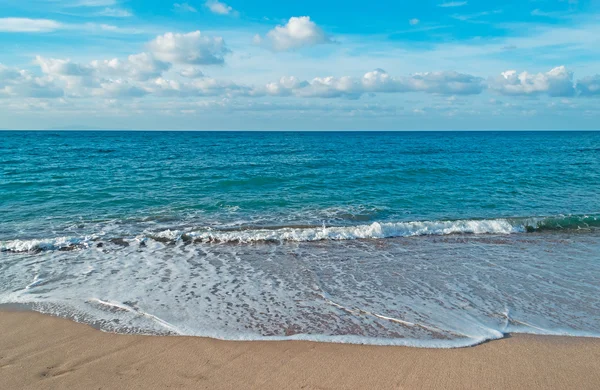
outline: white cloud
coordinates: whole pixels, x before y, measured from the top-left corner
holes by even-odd
[[[267,90],[271,95],[278,96],[288,96],[293,95],[301,97],[310,97],[333,98],[344,97],[354,99],[359,98],[364,92],[359,81],[349,77],[333,77],[315,78],[310,81],[301,81],[293,77],[287,77],[281,79],[277,85],[272,83],[267,85]]]
[[[185,34],[175,33],[169,33],[159,36],[148,45],[149,49],[154,56],[161,61],[180,64],[197,65],[218,65],[224,63],[224,56],[231,51],[226,46],[222,37],[211,37],[203,35],[200,31],[196,31]]]
[[[251,87],[244,86],[230,81],[222,81],[209,78],[204,78],[194,79],[187,82],[183,82],[161,78],[157,78],[146,84],[147,89],[156,96],[167,97],[192,97],[215,96],[252,96],[253,92]]]
[[[12,18],[0,18],[0,32],[25,32],[29,33],[38,32],[50,32],[64,28],[64,25],[56,21],[47,19]]]
[[[65,7],[97,7],[112,6],[117,4],[117,0],[74,0],[70,1],[67,1],[62,4]]]
[[[235,12],[232,7],[224,3],[217,0],[209,0],[205,2],[205,6],[213,13],[221,15],[227,15],[235,13]]]
[[[103,82],[100,89],[96,89],[92,92],[94,96],[99,96],[109,98],[138,98],[147,95],[149,91],[127,80],[108,80],[110,81]]]
[[[600,75],[593,75],[595,76],[590,76],[577,81],[577,86],[576,86],[578,93],[582,96],[600,96]]]
[[[448,8],[461,7],[466,5],[469,3],[466,1],[453,1],[449,2],[445,2],[440,4],[438,4],[438,7]]]
[[[53,96],[86,97],[99,96],[115,98],[140,97],[147,95],[163,97],[218,96],[243,96],[250,97],[273,96],[291,96],[311,98],[342,98],[357,99],[365,94],[419,92],[448,95],[475,94],[482,92],[484,86],[480,78],[454,72],[435,72],[421,73],[406,77],[396,78],[379,69],[365,74],[362,78],[344,77],[326,77],[305,81],[292,77],[286,77],[262,87],[245,86],[231,81],[221,81],[206,77],[198,67],[189,67],[181,69],[178,73],[181,79],[169,79],[164,75],[170,68],[171,64],[155,59],[149,52],[129,56],[126,60],[113,59],[92,61],[88,64],[79,64],[67,59],[52,59],[38,56],[35,61],[45,76],[41,78],[36,78],[26,72],[4,67],[0,69],[0,87],[4,87],[4,95],[14,95],[17,87],[28,86],[27,90],[34,91],[35,85],[39,86],[37,94],[41,95],[45,87],[47,97]]]
[[[135,61],[132,57],[144,57],[144,53],[132,56],[125,61],[116,60],[93,61],[88,65],[75,64],[69,60],[47,59],[38,57],[37,61],[48,80],[52,80],[55,86],[61,90],[61,94],[56,96],[66,96],[72,98],[106,97],[115,98],[140,98],[152,92],[146,86],[152,79],[142,74],[149,71],[143,68],[137,69],[132,66]],[[158,72],[152,76],[159,76]]]
[[[171,65],[156,59],[149,53],[142,53],[128,56],[126,60],[113,59],[107,60],[95,60],[87,64],[81,64],[75,63],[68,59],[60,59],[46,58],[39,56],[36,57],[35,63],[39,65],[43,73],[59,79],[65,77],[75,77],[90,78],[83,83],[87,85],[99,84],[101,80],[108,78],[126,78],[134,80],[142,81],[161,76],[163,72],[169,70]],[[94,78],[97,82],[90,82]]]
[[[87,76],[92,74],[93,70],[91,67],[78,64],[72,62],[68,59],[58,59],[46,58],[39,56],[37,56],[34,62],[39,65],[43,73],[45,74],[57,76]]]
[[[4,87],[4,86],[8,85],[8,83],[22,76],[22,72],[17,69],[8,67],[3,65],[4,64],[0,64],[0,87]]]
[[[176,3],[173,5],[176,10],[187,12],[196,13],[197,11],[197,9],[186,2],[182,3]]]
[[[96,33],[101,32],[105,33],[108,32],[118,34],[138,34],[144,31],[135,28],[119,27],[114,25],[99,23],[92,23],[72,24],[62,23],[54,20],[46,19],[12,18],[0,18],[0,32],[19,33],[49,33],[60,30],[65,31],[79,31]]]
[[[91,66],[98,74],[110,77],[125,77],[142,81],[158,77],[164,72],[170,69],[171,64],[158,60],[148,53],[138,53],[140,54],[131,55],[124,61],[117,59],[98,61],[92,61]]]
[[[277,51],[283,51],[321,44],[333,43],[332,39],[318,26],[307,16],[302,17],[294,17],[290,18],[287,24],[282,26],[278,26],[268,32],[265,39],[272,48]],[[261,43],[264,41],[260,36],[255,36],[255,43]]]
[[[178,73],[182,77],[193,79],[181,83],[174,81],[158,83],[159,79],[165,81],[164,75],[175,64],[189,65],[222,63],[222,56],[228,51],[221,38],[204,37],[198,31],[187,34],[166,34],[158,37],[148,44],[150,51],[131,55],[124,60],[116,58],[92,61],[86,64],[74,62],[69,59],[56,59],[37,56],[34,62],[39,66],[45,78],[61,88],[65,96],[77,97],[105,96],[114,98],[141,97],[150,94],[181,96],[198,96],[219,94],[218,90],[227,91],[242,90],[230,82],[220,84],[211,79],[196,80],[204,76],[201,70],[194,66],[185,67]],[[4,67],[1,76],[6,79],[10,73]]]
[[[409,20],[409,24],[415,26],[413,25],[418,25],[420,22],[420,20],[416,18],[414,18]]]
[[[485,87],[484,80],[478,77],[447,70],[446,72],[432,72],[418,73],[410,77],[400,79],[399,83],[406,86],[413,91],[421,91],[429,93],[442,94],[449,94],[468,95],[481,93]]]
[[[349,77],[334,77],[316,78],[310,81],[301,81],[293,77],[285,77],[274,83],[266,84],[265,93],[274,96],[291,96],[333,98],[344,97],[354,99],[358,98],[367,93],[391,93],[422,92],[449,95],[458,94],[465,95],[481,93],[485,87],[483,79],[474,76],[452,72],[435,72],[419,73],[408,77],[394,78],[381,69],[366,73],[361,79]]]
[[[365,95],[409,93],[414,92],[451,96],[446,102],[456,100],[457,95],[477,95],[488,89],[507,95],[591,96],[600,95],[600,75],[584,78],[574,86],[572,73],[562,66],[553,69],[548,72],[533,74],[526,72],[506,71],[496,78],[490,78],[487,83],[481,77],[450,71],[417,73],[407,76],[395,77],[380,69],[365,73],[362,77],[319,77],[308,80],[292,77],[284,77],[277,81],[260,86],[243,85],[233,81],[207,78],[198,65],[220,63],[214,59],[226,49],[221,39],[206,37],[197,32],[187,34],[167,33],[152,41],[149,46],[150,51],[131,55],[123,59],[94,60],[88,63],[78,63],[68,59],[59,59],[37,56],[34,63],[38,65],[43,75],[39,77],[30,72],[0,65],[0,95],[5,97],[50,98],[66,97],[73,98],[86,98],[101,97],[117,99],[140,98],[146,96],[180,98],[191,97],[218,96],[231,98],[238,97],[260,97],[335,98],[358,99]]]
[[[229,81],[219,81],[205,77],[198,67],[192,66],[181,69],[178,74],[187,79],[182,81],[165,79],[164,74],[170,70],[173,63],[199,63],[208,64],[215,63],[215,53],[209,50],[215,43],[214,39],[203,37],[197,32],[188,34],[166,34],[158,38],[148,46],[155,51],[130,55],[124,60],[119,59],[95,60],[87,64],[80,64],[67,59],[59,59],[36,57],[35,62],[47,79],[53,82],[60,92],[60,96],[77,97],[140,98],[146,95],[179,97],[192,96],[213,96],[233,94],[241,95],[250,94],[251,88],[241,86]],[[20,75],[13,70],[2,68],[0,75],[3,79]],[[217,38],[216,45],[219,50],[223,50]],[[164,62],[159,57],[170,60]],[[166,41],[159,40],[166,37]],[[9,91],[2,94],[9,95]]]
[[[70,29],[74,29],[83,30],[94,32],[108,32],[118,34],[140,34],[144,32],[144,31],[136,28],[122,27],[107,24],[87,23],[82,25],[73,25],[69,26]]]
[[[531,74],[527,72],[518,73],[514,70],[510,70],[503,73],[495,79],[490,80],[490,88],[504,95],[520,95],[547,94],[550,96],[569,96],[573,95],[575,91],[573,83],[573,74],[563,66],[559,66],[545,73]]]
[[[296,77],[290,76],[292,77],[283,77],[278,81],[267,84],[265,88],[268,95],[277,96],[291,96],[294,90],[297,90],[303,88],[311,86],[307,81],[299,81]]]
[[[45,58],[40,56],[36,57],[35,63],[39,65],[46,78],[52,81],[55,86],[62,89],[64,96],[73,97],[107,96],[116,97],[141,97],[150,92],[143,85],[150,80],[157,78],[170,68],[170,64],[164,63],[155,59],[148,52],[132,55],[123,60],[116,59],[106,60],[96,60],[86,64],[80,64],[67,59],[61,59]]]
[[[196,67],[187,67],[180,70],[179,73],[182,77],[189,78],[200,78],[204,77],[204,74],[200,68]]]
[[[131,17],[133,14],[129,11],[124,9],[118,8],[105,8],[105,9],[96,13],[97,16],[101,16],[119,18],[124,18]]]
[[[504,11],[500,10],[495,10],[491,11],[485,11],[472,14],[465,15],[457,14],[451,15],[452,18],[463,21],[472,21],[479,18],[492,15],[500,14]]]
[[[51,98],[62,97],[63,93],[62,89],[54,84],[53,80],[47,77],[38,77],[27,71],[10,68],[0,64],[0,97],[44,98]]]
[[[94,69],[87,65],[75,63],[68,59],[56,59],[37,56],[34,62],[40,67],[45,79],[51,80],[54,85],[62,91],[61,96],[85,96],[90,88],[98,87],[100,81],[95,76]]]
[[[253,38],[253,42],[255,45],[259,45],[263,44],[263,39],[259,34],[255,34]]]

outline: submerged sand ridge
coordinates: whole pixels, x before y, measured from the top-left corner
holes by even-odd
[[[600,388],[600,339],[519,335],[470,348],[452,349],[420,349],[404,347],[386,347],[294,341],[252,342],[235,342],[193,337],[117,335],[98,331],[88,326],[62,319],[29,312],[0,312],[0,389],[129,389],[142,388],[237,389],[242,388],[265,389],[434,389],[438,388],[475,389],[595,389]]]

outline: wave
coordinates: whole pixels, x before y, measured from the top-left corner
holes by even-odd
[[[26,240],[19,239],[6,241],[0,243],[0,252],[33,252],[57,250],[71,250],[88,247],[92,238],[86,237],[79,238],[67,237],[56,237],[58,238],[38,239],[24,239]]]
[[[457,234],[510,234],[565,230],[570,231],[592,230],[600,227],[600,215],[584,215],[578,216],[534,217],[460,220],[391,222],[376,222],[369,224],[350,226],[293,226],[249,227],[221,230],[212,228],[176,230],[169,229],[151,232],[133,237],[115,237],[107,239],[104,235],[91,235],[84,237],[64,237],[26,240],[18,239],[0,242],[0,251],[9,252],[20,252],[85,249],[94,246],[101,247],[107,244],[119,246],[129,246],[131,242],[144,246],[148,239],[165,243],[173,243],[181,241],[185,243],[247,243],[292,241],[301,242],[332,240],[381,239],[399,237],[430,236],[441,236]]]

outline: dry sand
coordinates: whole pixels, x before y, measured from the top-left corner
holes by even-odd
[[[527,336],[520,335],[470,348],[444,350],[364,346],[289,341],[281,342],[230,342],[202,338],[117,335],[100,332],[88,326],[61,319],[28,312],[0,312],[0,389],[40,388],[98,389],[171,388],[207,389],[333,389],[342,388],[365,389],[550,389],[600,389],[600,339]]]

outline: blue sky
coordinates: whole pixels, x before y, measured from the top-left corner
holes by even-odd
[[[600,121],[600,2],[592,0],[468,1],[397,1],[393,2],[321,1],[286,2],[225,0],[154,1],[128,0],[2,0],[0,10],[0,129],[82,128],[129,129],[302,130],[541,129],[598,129]]]

